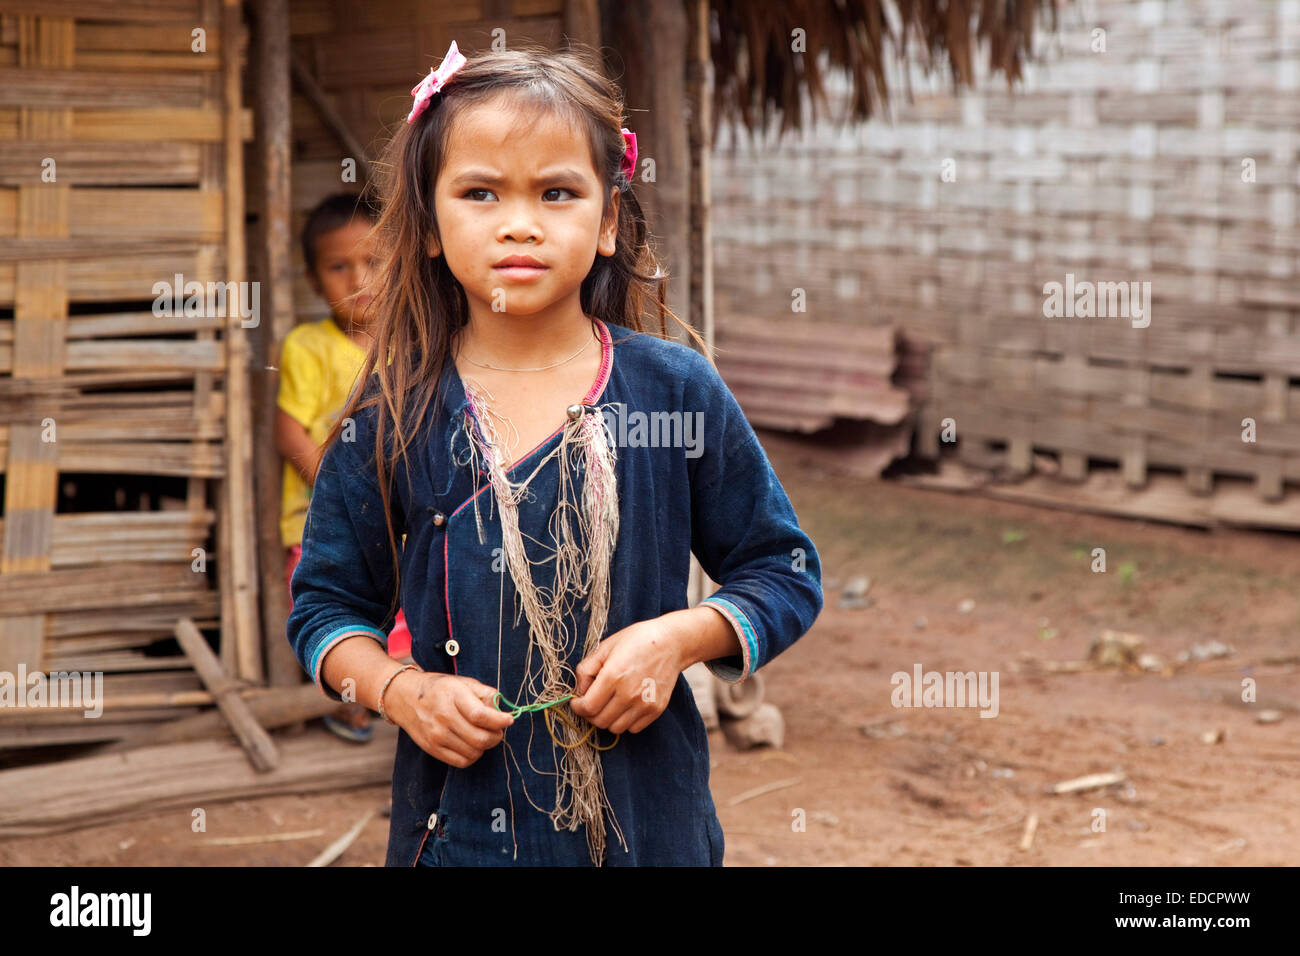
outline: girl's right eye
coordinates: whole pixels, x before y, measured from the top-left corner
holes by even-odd
[[[471,198],[477,193],[485,193],[492,194],[491,190],[486,189],[482,188],[475,188],[477,189],[472,189],[466,192],[465,196]]]

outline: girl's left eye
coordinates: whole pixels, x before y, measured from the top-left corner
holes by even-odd
[[[548,190],[543,195],[548,195],[551,193],[555,193],[559,192],[563,193],[567,193],[571,196],[576,195],[571,191],[562,187],[555,187]]]

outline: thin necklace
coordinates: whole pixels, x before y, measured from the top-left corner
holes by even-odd
[[[495,370],[514,371],[539,371],[555,367],[571,361],[588,348],[593,339],[589,338],[579,350],[567,358],[549,365],[533,368],[514,368],[502,367],[474,361],[465,356],[465,360],[476,366]]]

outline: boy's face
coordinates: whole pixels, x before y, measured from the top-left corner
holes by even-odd
[[[372,243],[366,240],[372,224],[363,217],[356,217],[346,226],[322,234],[316,241],[316,267],[310,278],[313,289],[327,300],[336,317],[359,327],[365,327],[370,321],[369,306],[374,296],[368,291],[363,292],[372,276],[376,265]]]
[[[614,191],[610,221],[602,223],[602,190],[585,140],[555,116],[521,119],[499,102],[488,102],[461,112],[435,188],[435,203],[442,243],[430,236],[428,255],[445,255],[448,268],[466,290],[472,312],[483,308],[515,315],[555,315],[573,307],[597,254],[609,256],[615,252],[618,193]],[[542,263],[542,268],[512,270],[498,263],[512,255],[530,256]]]

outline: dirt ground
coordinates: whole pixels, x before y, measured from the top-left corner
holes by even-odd
[[[717,731],[711,735],[713,793],[727,837],[727,865],[1288,865],[1300,857],[1300,536],[1251,532],[1203,532],[1141,522],[1053,511],[827,474],[799,442],[763,435],[763,441],[823,561],[827,608],[807,636],[764,669],[767,695],[785,714],[784,749],[738,752]],[[208,807],[208,833],[191,834],[188,810],[53,836],[0,842],[0,865],[301,865],[388,797],[386,786],[324,794],[245,800]],[[1000,712],[982,719],[977,708],[894,708],[890,675],[918,664],[926,671],[997,671]],[[1090,642],[1106,629],[1135,633],[1167,664],[1163,673],[1121,668],[1053,673],[1044,663],[1086,659]],[[382,865],[388,821],[377,815],[336,865]],[[1051,785],[1088,774],[1122,772],[1126,782],[1080,793],[1049,795]],[[1179,653],[1212,639],[1229,646],[1230,656],[1178,665]],[[859,575],[870,578],[868,607],[841,607],[843,587]],[[211,845],[214,839],[275,835],[292,838],[244,846]],[[1107,573],[1090,570],[1095,547],[1106,548]],[[1256,681],[1258,701],[1241,702],[1244,677]],[[1038,820],[1029,849],[1020,849],[1031,814]],[[1277,723],[1256,722],[1265,708],[1281,714]]]

